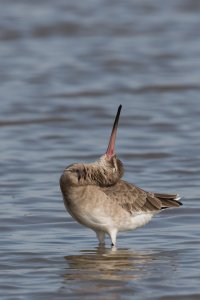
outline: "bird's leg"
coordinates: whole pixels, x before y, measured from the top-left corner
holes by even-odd
[[[105,233],[102,231],[96,231],[97,239],[98,237],[99,243],[100,245],[104,245],[105,243]]]
[[[112,247],[116,246],[117,229],[116,231],[116,229],[112,229],[112,231],[111,229],[109,233],[111,240],[111,245]]]

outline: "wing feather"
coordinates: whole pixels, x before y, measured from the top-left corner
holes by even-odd
[[[150,193],[143,190],[138,187],[127,182],[122,180],[121,180],[115,185],[110,187],[106,187],[102,188],[102,189],[107,196],[114,200],[122,207],[130,213],[132,214],[136,212],[149,212],[158,211],[162,208],[162,203],[159,199],[155,197],[153,193]]]

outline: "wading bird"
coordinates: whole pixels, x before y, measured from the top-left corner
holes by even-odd
[[[123,106],[120,105],[115,119],[111,135],[106,153],[98,160],[92,163],[75,163],[66,167],[60,179],[60,185],[63,196],[65,207],[74,219],[81,224],[95,231],[100,244],[104,244],[105,238],[105,233],[111,237],[112,246],[116,245],[117,232],[133,230],[144,225],[150,221],[152,217],[164,209],[172,207],[178,207],[183,204],[179,200],[178,194],[166,194],[147,192],[140,188],[121,179],[124,172],[123,165],[115,153],[115,143],[118,124],[121,108]]]

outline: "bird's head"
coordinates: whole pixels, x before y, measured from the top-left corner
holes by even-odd
[[[116,183],[123,175],[124,170],[123,169],[123,165],[121,161],[120,161],[115,153],[115,144],[118,124],[120,113],[122,106],[120,105],[117,112],[109,142],[107,150],[105,154],[101,156],[99,160],[93,163],[88,164],[78,163],[73,164],[69,166],[65,169],[63,174],[61,177],[61,184],[73,186],[95,185],[102,186],[110,186]]]

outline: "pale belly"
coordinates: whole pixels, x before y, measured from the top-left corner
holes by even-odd
[[[154,215],[154,213],[139,213],[132,215],[128,214],[125,212],[124,214],[120,213],[119,214],[114,216],[110,215],[105,211],[101,208],[97,208],[90,211],[80,211],[79,214],[76,210],[76,214],[73,214],[73,212],[69,211],[72,216],[80,223],[85,226],[90,228],[96,231],[103,231],[107,233],[108,232],[113,229],[116,229],[116,231],[128,231],[133,230],[146,224],[151,220]]]
[[[115,229],[116,232],[120,231],[124,231],[133,230],[144,225],[149,222],[155,213],[150,212],[150,213],[145,212],[145,213],[140,212],[131,215],[129,212],[124,209],[114,201],[110,200],[104,193],[98,192],[92,187],[89,187],[83,191],[80,188],[80,192],[77,196],[77,189],[71,190],[70,198],[68,198],[68,201],[65,201],[65,205],[68,211],[72,216],[77,221],[83,225],[92,229],[95,231],[102,231],[108,233]],[[71,193],[75,190],[76,194]],[[93,197],[90,196],[93,195]]]
[[[76,210],[76,212],[70,211],[68,208],[68,211],[76,221],[77,221],[81,224],[92,229],[96,231],[101,231],[108,232],[110,228],[112,228],[116,226],[114,221],[111,217],[104,213],[101,208],[97,208],[90,211],[84,210],[79,210],[81,211]]]
[[[148,223],[152,218],[155,214],[156,213],[148,213],[144,212],[146,213],[141,213],[135,214],[131,216],[127,217],[129,218],[124,219],[119,222],[118,231],[126,231],[133,230],[139,227],[141,227]]]

